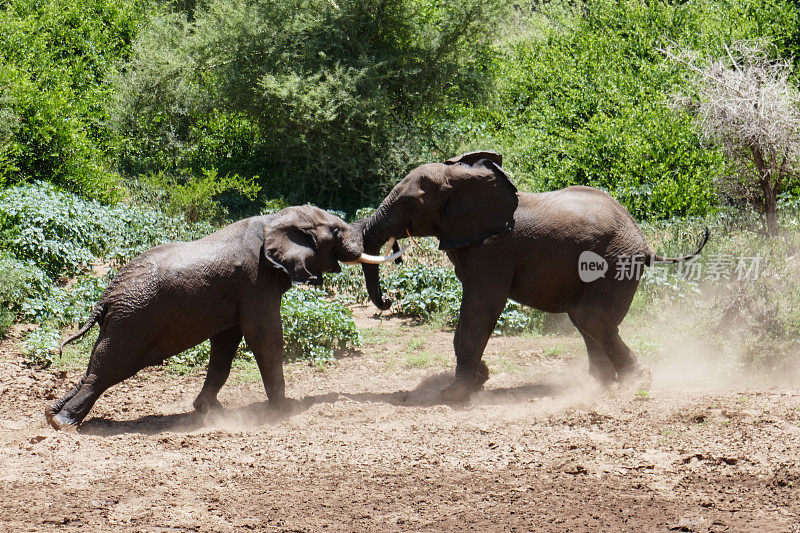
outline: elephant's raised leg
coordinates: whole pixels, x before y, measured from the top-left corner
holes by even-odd
[[[278,406],[285,401],[285,384],[283,372],[283,337],[279,309],[279,305],[264,314],[257,323],[243,320],[242,329],[245,340],[252,351],[258,365],[268,399],[271,406]]]
[[[609,333],[604,340],[603,347],[607,354],[617,373],[617,381],[642,387],[649,387],[651,378],[650,371],[644,365],[640,364],[635,354],[624,342],[618,334],[618,330],[615,326],[613,333]]]
[[[210,338],[210,346],[211,346],[208,369],[203,388],[193,403],[193,407],[201,413],[222,407],[217,397],[219,391],[228,379],[234,357],[243,335],[239,325],[219,333]]]
[[[508,293],[508,287],[493,286],[489,283],[483,282],[474,285],[465,283],[459,318],[454,337],[454,348],[456,356],[455,378],[452,384],[442,391],[441,396],[444,401],[451,402],[466,401],[472,393],[478,391],[489,378],[489,369],[481,359],[487,343],[506,304]]]

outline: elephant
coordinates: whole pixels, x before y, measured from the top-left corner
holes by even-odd
[[[444,401],[465,401],[487,381],[490,373],[481,356],[508,298],[548,313],[566,313],[583,338],[588,353],[590,374],[606,386],[620,381],[649,379],[649,373],[619,336],[618,327],[629,310],[643,266],[657,262],[676,263],[692,259],[700,253],[708,239],[707,228],[695,252],[678,258],[663,257],[653,252],[635,221],[621,204],[602,190],[585,186],[572,186],[551,192],[519,193],[502,167],[502,157],[495,152],[470,152],[440,163],[423,164],[409,173],[393,189],[370,217],[360,221],[365,252],[376,253],[387,242],[394,244],[403,237],[434,236],[439,239],[439,249],[445,251],[464,290],[453,342],[456,359],[455,378],[441,393]],[[383,298],[377,264],[362,264],[369,297],[380,310],[387,310],[392,302]],[[607,268],[594,279],[582,280],[579,263],[586,251],[598,269]],[[627,263],[640,266],[629,276],[616,275]]]
[[[228,378],[234,356],[243,337],[255,356],[270,406],[279,406],[286,399],[283,372],[283,344],[280,304],[283,293],[294,283],[321,284],[323,272],[340,272],[339,262],[386,261],[396,258],[399,254],[383,258],[363,254],[362,231],[321,209],[307,205],[287,208],[273,214],[242,219],[196,241],[162,244],[146,251],[122,267],[96,303],[88,320],[76,333],[62,342],[60,348],[84,335],[96,322],[101,329],[91,353],[87,370],[73,390],[45,410],[46,418],[55,429],[74,427],[81,423],[102,393],[145,367],[162,363],[167,358],[210,338],[211,351],[205,382],[193,405],[199,413],[221,407],[216,395]]]

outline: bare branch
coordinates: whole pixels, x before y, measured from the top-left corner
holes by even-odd
[[[775,195],[779,193],[785,175],[796,173],[800,165],[800,93],[789,81],[791,66],[787,61],[770,59],[762,48],[751,43],[738,42],[725,47],[725,56],[700,62],[692,51],[677,51],[658,48],[671,61],[681,64],[694,74],[692,85],[696,95],[677,95],[673,97],[673,106],[691,112],[696,120],[701,138],[720,147],[738,172],[728,178],[738,181],[741,186],[725,187],[729,190],[746,190],[748,183],[757,183],[761,190],[762,198],[751,197],[747,200],[768,210],[774,209]],[[775,214],[767,212],[767,219],[775,220]]]

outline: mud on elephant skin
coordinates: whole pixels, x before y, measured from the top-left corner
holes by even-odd
[[[685,262],[700,253],[708,237],[707,229],[696,251],[680,258],[659,257],[647,243],[642,232],[626,209],[610,195],[592,187],[574,186],[556,191],[532,194],[518,192],[502,166],[502,156],[490,151],[467,153],[442,163],[425,164],[413,170],[394,187],[372,216],[360,222],[364,232],[364,250],[375,254],[386,243],[408,236],[435,236],[448,256],[463,287],[460,316],[453,339],[456,359],[455,380],[443,392],[445,399],[460,401],[481,388],[490,375],[481,359],[488,340],[508,298],[547,312],[567,313],[586,343],[591,374],[603,383],[648,379],[649,373],[619,336],[618,327],[627,313],[639,282],[639,274],[616,280],[617,263],[636,257],[645,264]],[[591,252],[607,263],[609,275],[583,282],[579,272],[579,258],[583,252]],[[370,298],[379,309],[387,309],[392,303],[383,298],[377,265],[364,265],[363,269]]]
[[[236,351],[243,337],[254,354],[270,405],[280,405],[285,398],[283,368],[283,342],[280,309],[281,297],[293,282],[320,284],[324,272],[339,272],[339,262],[384,261],[393,259],[363,254],[362,228],[351,226],[332,214],[312,206],[288,207],[275,214],[248,218],[229,225],[197,241],[164,244],[148,250],[122,267],[97,303],[87,323],[77,332],[62,343],[61,347],[85,334],[95,324],[99,324],[100,331],[91,353],[87,370],[75,388],[45,410],[47,421],[56,429],[79,425],[103,391],[149,366],[159,364],[169,357],[210,338],[211,350],[206,379],[193,407],[202,412],[220,406],[216,395],[228,378]]]

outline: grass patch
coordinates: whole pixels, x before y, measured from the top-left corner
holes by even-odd
[[[418,352],[411,353],[407,353],[404,360],[405,365],[412,368],[425,368],[435,366],[447,366],[449,361],[441,354],[422,350]]]
[[[364,328],[360,330],[362,341],[365,346],[383,344],[390,341],[394,335],[389,331],[379,327],[374,328]]]

